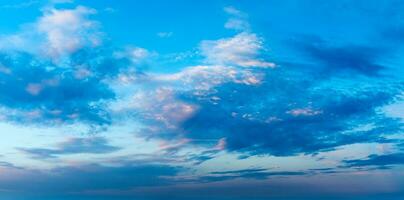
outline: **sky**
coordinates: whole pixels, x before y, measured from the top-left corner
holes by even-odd
[[[6,200],[156,200],[164,199],[185,200],[268,200],[398,200],[404,198],[404,2],[400,0],[346,0],[332,1],[310,0],[212,0],[198,1],[176,0],[99,0],[95,1],[73,0],[0,0],[0,198]]]

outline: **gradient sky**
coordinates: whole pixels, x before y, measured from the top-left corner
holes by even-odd
[[[0,0],[0,199],[9,200],[146,200],[150,199],[275,200],[398,200],[404,198],[404,0],[338,0],[333,1],[311,0],[210,0],[199,1],[181,0],[90,0]]]

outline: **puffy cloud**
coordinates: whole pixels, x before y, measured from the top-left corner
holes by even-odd
[[[275,63],[268,62],[257,57],[264,48],[262,39],[255,34],[254,33],[242,32],[230,38],[226,38],[213,41],[205,41],[201,42],[200,48],[203,55],[206,56],[206,61],[209,63],[224,65],[231,65],[245,67],[275,67]]]
[[[95,47],[101,45],[101,34],[98,30],[98,23],[88,19],[88,16],[94,14],[96,11],[87,7],[79,6],[73,9],[62,9],[50,8],[44,9],[43,16],[38,19],[37,22],[27,25],[25,29],[16,34],[7,36],[0,37],[0,49],[4,50],[23,51],[41,56],[45,55],[58,62],[64,59],[73,53],[85,47]]]
[[[98,33],[94,30],[97,25],[96,22],[88,20],[87,16],[96,12],[95,10],[80,6],[79,6],[71,10],[62,10],[54,9],[46,10],[43,17],[40,18],[36,26],[39,32],[45,35],[46,39],[44,46],[47,46],[48,48],[46,53],[53,57],[61,56],[72,53],[85,46],[95,47],[99,45],[101,41]]]

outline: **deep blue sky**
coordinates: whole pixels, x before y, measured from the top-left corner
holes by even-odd
[[[404,198],[404,135],[402,126],[404,117],[404,4],[401,0],[371,1],[269,0],[265,1],[219,0],[195,1],[131,0],[111,1],[50,0],[12,1],[0,0],[0,106],[0,198],[16,200],[159,199],[234,199],[331,200],[344,199],[367,200],[396,200]]]

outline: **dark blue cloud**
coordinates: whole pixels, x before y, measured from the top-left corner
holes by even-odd
[[[260,172],[266,171],[266,169],[258,168],[253,168],[251,169],[236,170],[228,171],[219,171],[213,172],[210,174],[244,174]]]
[[[66,141],[59,144],[57,148],[53,149],[43,148],[19,148],[19,150],[29,155],[35,159],[40,159],[55,158],[60,155],[71,154],[85,153],[100,154],[110,153],[119,150],[120,148],[113,146],[109,145],[107,140],[102,137],[91,137],[87,138],[72,138]]]
[[[318,174],[332,174],[341,173],[335,169],[337,168],[317,168],[315,169],[309,169],[309,172],[307,173]]]
[[[128,189],[139,187],[155,186],[168,185],[172,183],[168,178],[175,176],[180,170],[180,168],[164,165],[150,165],[138,163],[134,163],[121,166],[105,166],[96,164],[72,166],[61,167],[48,170],[38,170],[22,169],[2,168],[9,174],[15,174],[15,176],[6,178],[7,174],[0,175],[0,189],[9,193],[22,194],[27,195],[34,194],[39,196],[60,195],[67,195],[78,194],[82,192],[101,190]]]
[[[213,159],[215,157],[212,155],[195,155],[193,156],[189,159],[187,160],[192,161],[193,161],[195,165],[197,165],[201,164],[206,161]]]
[[[381,58],[387,54],[388,50],[380,47],[375,47],[363,45],[357,45],[353,44],[345,45],[333,45],[321,39],[313,37],[305,37],[303,40],[296,42],[295,45],[301,53],[311,59],[315,65],[319,65],[319,73],[333,74],[341,72],[349,73],[353,75],[352,73],[356,73],[368,76],[379,76],[382,70],[387,68],[380,63]]]
[[[22,168],[18,167],[11,163],[10,162],[0,161],[0,167],[11,168],[20,169]]]
[[[196,96],[192,94],[180,94],[181,98],[199,106],[199,110],[191,117],[183,122],[181,127],[187,137],[195,141],[208,141],[226,138],[226,149],[230,151],[248,152],[252,154],[270,154],[280,156],[294,155],[300,153],[312,153],[329,150],[342,145],[367,142],[380,142],[387,141],[382,134],[397,133],[400,128],[400,121],[386,116],[376,110],[395,101],[396,97],[402,90],[402,85],[388,81],[383,84],[368,82],[369,87],[363,87],[349,88],[357,84],[352,80],[348,79],[343,82],[332,82],[316,79],[309,75],[300,76],[299,72],[289,72],[283,69],[267,70],[265,81],[260,85],[245,85],[233,83],[224,84],[214,88],[212,93],[205,96]],[[368,130],[354,129],[369,124],[373,124],[373,128]],[[211,102],[212,96],[220,100],[216,102]]]
[[[101,49],[84,49],[75,53],[66,61],[56,63],[48,59],[38,57],[27,53],[15,52],[0,52],[0,91],[2,94],[0,98],[0,107],[7,109],[5,113],[9,120],[21,122],[31,122],[48,124],[67,123],[77,121],[88,122],[95,126],[111,123],[110,114],[105,108],[105,103],[115,98],[115,94],[105,82],[108,78],[115,77],[120,71],[129,67],[127,60],[112,57],[112,50]]]
[[[291,171],[279,171],[275,172],[264,169],[258,168],[260,169],[249,169],[230,171],[223,171],[213,172],[209,175],[200,177],[199,181],[206,182],[210,182],[223,181],[241,178],[247,179],[251,179],[264,180],[272,176],[293,176],[304,175],[307,173],[296,171],[297,172]]]
[[[217,154],[221,151],[217,149],[213,149],[211,150],[207,150],[202,152],[198,154],[192,154],[188,155],[187,161],[190,161],[194,163],[194,165],[198,165],[203,163],[204,162],[212,159],[215,158],[216,154]]]
[[[367,159],[346,160],[344,162],[347,166],[352,167],[368,167],[396,165],[403,165],[404,163],[404,153],[399,152],[399,153],[388,154],[384,155],[371,155],[366,158]]]

